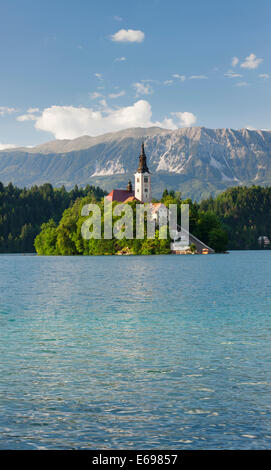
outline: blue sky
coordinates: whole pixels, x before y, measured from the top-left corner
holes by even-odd
[[[271,129],[271,75],[270,38],[271,0],[184,1],[180,0],[98,0],[23,0],[0,0],[0,62],[0,149],[7,145],[33,145],[57,138],[74,138],[85,134],[96,135],[128,127],[156,125],[171,128],[194,125],[216,128],[222,127]]]

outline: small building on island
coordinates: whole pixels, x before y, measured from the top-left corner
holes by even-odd
[[[126,189],[114,189],[105,197],[112,202],[126,203],[136,201],[142,204],[147,203],[151,203],[151,174],[148,167],[144,146],[144,142],[141,143],[141,152],[139,156],[139,165],[135,175],[135,180],[134,191],[131,181],[129,179]],[[189,251],[189,245],[194,245],[197,253],[204,254],[214,253],[214,250],[202,242],[190,233],[189,234],[189,244],[187,247],[183,247],[179,235],[175,238],[171,244],[171,252],[174,254],[184,254]],[[152,203],[152,218],[158,223],[160,217],[164,218],[168,212],[168,208],[161,202],[159,203]],[[178,231],[182,228],[178,226]]]

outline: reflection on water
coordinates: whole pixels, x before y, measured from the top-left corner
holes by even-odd
[[[236,252],[229,255],[197,256],[105,257],[57,257],[1,256],[0,293],[0,448],[18,449],[111,448],[224,449],[269,448],[271,440],[270,405],[271,368],[270,364],[271,252]]]

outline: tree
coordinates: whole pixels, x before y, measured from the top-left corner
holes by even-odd
[[[59,254],[57,250],[56,244],[57,238],[56,224],[54,220],[50,219],[47,223],[42,224],[41,231],[37,236],[34,243],[36,251],[39,255],[54,255]]]
[[[217,227],[212,229],[209,234],[209,239],[208,237],[209,244],[215,251],[219,253],[224,252],[226,251],[228,243],[228,236],[226,232],[221,227]]]

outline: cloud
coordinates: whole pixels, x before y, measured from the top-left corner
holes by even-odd
[[[173,84],[173,80],[165,80],[163,83],[166,85],[172,85]]]
[[[186,80],[186,76],[184,75],[177,74],[173,74],[172,77],[177,79],[183,82],[184,81]]]
[[[231,63],[232,67],[235,67],[239,62],[239,58],[235,56],[234,58],[233,56]]]
[[[141,95],[148,95],[154,92],[152,88],[148,83],[146,84],[139,82],[136,83],[132,83],[134,84],[132,85],[136,90],[136,97],[140,96]]]
[[[147,101],[139,100],[131,106],[124,107],[117,109],[108,109],[105,111],[96,111],[90,108],[69,106],[53,106],[45,109],[37,121],[35,127],[40,130],[51,132],[58,139],[70,139],[78,137],[82,135],[98,135],[131,127],[147,127],[151,125],[151,106]]]
[[[188,78],[191,79],[198,79],[200,80],[207,79],[209,78],[205,75],[192,75]]]
[[[95,136],[110,132],[118,131],[126,128],[141,127],[145,128],[155,126],[167,128],[176,129],[180,126],[188,126],[192,125],[196,122],[196,118],[192,113],[186,112],[179,112],[171,113],[173,118],[166,117],[161,121],[152,121],[152,111],[150,103],[145,100],[138,100],[132,105],[114,109],[108,108],[96,111],[91,108],[68,106],[52,106],[43,110],[42,114],[38,118],[35,124],[36,129],[52,133],[58,139],[72,139],[84,135],[90,135]],[[175,117],[177,122],[173,121]]]
[[[0,116],[8,115],[18,112],[18,110],[14,108],[10,107],[2,106],[0,106]]]
[[[125,29],[121,29],[113,35],[111,36],[111,40],[114,42],[135,42],[140,43],[144,41],[145,35],[141,30],[134,30],[130,29],[126,30]]]
[[[118,21],[122,21],[123,19],[123,18],[117,15],[115,15],[114,18],[114,20]]]
[[[27,113],[36,113],[40,112],[40,109],[36,107],[37,108],[34,108],[30,107],[29,109],[28,107]]]
[[[103,96],[101,93],[97,92],[91,92],[93,93],[89,93],[90,98],[93,100],[94,100]]]
[[[103,99],[99,101],[99,103],[105,112],[106,111],[108,110],[108,106],[105,98],[103,98]]]
[[[17,147],[17,145],[11,144],[4,144],[0,143],[0,151],[2,150],[13,149]]]
[[[258,77],[264,79],[269,79],[270,77],[270,75],[266,73],[262,74],[259,74]]]
[[[126,61],[128,59],[124,56],[121,57],[117,58],[116,57],[115,61],[118,62]]]
[[[112,93],[108,95],[110,97],[108,98],[115,99],[119,97],[123,96],[127,93],[123,90],[117,93]]]
[[[257,58],[255,54],[251,53],[248,57],[245,58],[244,62],[242,62],[240,66],[243,68],[254,69],[256,69],[263,61],[263,59],[261,58]]]
[[[239,78],[243,77],[243,75],[235,72],[231,70],[228,71],[228,72],[223,75],[229,78]]]
[[[189,112],[174,112],[176,113],[171,113],[172,115],[177,117],[178,121],[178,122],[180,126],[189,127],[195,124],[197,119],[195,115],[193,113]]]
[[[245,81],[240,82],[236,83],[236,85],[234,86],[240,87],[244,87],[249,86],[249,83]]]
[[[37,120],[37,115],[29,113],[23,115],[21,115],[16,118],[17,121],[22,122],[29,121],[33,121]]]
[[[95,73],[94,75],[99,81],[103,81],[103,78],[101,73]]]
[[[37,113],[40,113],[40,109],[38,108],[32,108],[30,107],[25,114],[21,115],[16,118],[17,121],[22,122],[31,121],[35,121],[39,118],[38,117]]]

